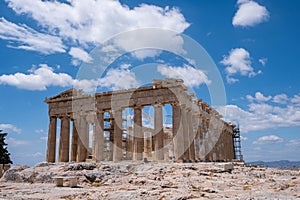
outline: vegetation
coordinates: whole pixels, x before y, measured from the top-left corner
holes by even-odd
[[[0,164],[2,164],[4,169],[4,165],[7,164],[13,164],[13,163],[10,158],[10,154],[7,149],[7,144],[5,142],[5,138],[7,135],[7,133],[3,133],[1,129],[0,131]]]

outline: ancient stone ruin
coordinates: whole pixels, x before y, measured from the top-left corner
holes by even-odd
[[[129,160],[166,161],[170,160],[178,162],[201,161],[232,161],[236,159],[234,141],[234,125],[223,120],[218,112],[200,99],[195,99],[194,94],[187,94],[187,89],[182,80],[176,79],[167,79],[165,80],[153,80],[152,85],[138,88],[92,94],[83,94],[83,90],[70,89],[58,95],[44,100],[49,105],[49,116],[50,120],[48,133],[47,162],[56,162],[56,156],[57,126],[60,118],[60,134],[58,148],[58,162],[67,162],[71,161],[78,162],[111,160],[116,161]],[[154,127],[143,127],[143,110],[144,106],[153,106],[154,112]],[[166,104],[170,104],[172,109],[172,127],[163,127],[163,108]],[[124,120],[128,118],[122,111],[129,108],[134,110],[132,126],[124,126]]]

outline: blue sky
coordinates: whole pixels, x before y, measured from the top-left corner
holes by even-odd
[[[99,80],[86,82],[82,81],[82,68],[95,60],[93,53],[103,47],[105,41],[112,41],[125,31],[143,28],[157,28],[184,35],[192,39],[203,47],[213,60],[220,75],[225,89],[226,101],[224,105],[212,105],[229,121],[240,124],[242,135],[242,152],[246,161],[262,160],[266,161],[286,159],[299,161],[300,141],[300,108],[299,51],[298,47],[300,31],[299,26],[299,1],[293,0],[287,2],[282,0],[274,1],[265,0],[191,1],[176,0],[172,1],[116,1],[104,0],[100,1],[88,0],[56,1],[26,0],[5,0],[0,2],[0,89],[1,93],[0,104],[0,128],[9,133],[7,140],[14,164],[33,164],[45,160],[46,143],[48,124],[47,105],[43,102],[45,98],[53,96],[73,86],[87,89],[96,87],[99,91],[128,88],[150,83],[146,79],[165,77],[182,78],[197,94],[198,98],[211,102],[209,86],[214,84],[216,80],[210,76],[210,72],[201,68],[193,68],[193,60],[179,59],[183,48],[180,38],[174,37],[170,48],[163,35],[155,40],[161,49],[138,50],[123,55],[112,63],[102,75],[98,74]],[[143,36],[132,41],[120,43],[124,51],[131,49],[137,44],[149,45]]]

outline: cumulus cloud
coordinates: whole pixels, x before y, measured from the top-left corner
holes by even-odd
[[[250,101],[259,101],[261,102],[268,101],[273,98],[271,97],[273,96],[268,95],[270,96],[265,96],[260,92],[256,92],[254,97],[250,96],[252,95],[247,95],[246,98]]]
[[[247,109],[243,109],[236,105],[228,105],[217,108],[221,115],[228,121],[240,124],[241,131],[246,133],[247,132],[262,130],[270,129],[274,129],[282,127],[300,126],[300,106],[295,99],[296,94],[294,97],[287,97],[286,104],[274,104],[273,99],[268,101],[258,101],[255,99],[249,100],[252,101],[248,104]]]
[[[300,95],[294,95],[293,98],[290,99],[291,102],[298,105],[299,107],[300,105]]]
[[[45,90],[49,87],[53,86],[66,87],[72,87],[82,89],[87,92],[95,91],[99,87],[104,88],[108,88],[113,90],[124,89],[132,88],[138,86],[139,82],[136,80],[135,74],[128,69],[128,66],[123,65],[119,68],[114,69],[110,69],[103,78],[93,79],[73,79],[69,74],[63,73],[55,73],[52,67],[45,64],[40,64],[38,68],[30,70],[30,74],[18,73],[7,75],[0,75],[0,85],[7,85],[14,86],[21,89],[32,90]]]
[[[11,42],[9,47],[20,49],[40,52],[44,54],[60,53],[64,53],[66,48],[61,39],[58,37],[42,33],[39,32],[23,24],[19,25],[13,23],[8,21],[2,17],[0,20],[0,39],[7,40]]]
[[[118,1],[104,0],[80,0],[64,2],[53,1],[31,0],[26,1],[18,0],[5,0],[10,8],[14,10],[18,14],[27,15],[36,21],[49,35],[59,37],[66,43],[70,41],[80,46],[87,47],[99,44],[117,34],[126,31],[142,28],[159,28],[167,30],[172,30],[178,33],[182,33],[190,25],[186,21],[180,10],[174,7],[166,7],[164,8],[152,5],[142,4],[132,9]],[[134,42],[135,44],[146,37],[134,37]],[[69,53],[73,55],[78,55],[78,54],[71,51]],[[87,57],[78,57],[81,58],[85,59]]]
[[[115,69],[111,69],[107,72],[106,76],[102,78],[99,80],[99,84],[101,87],[105,87],[110,88],[114,90],[125,89],[134,88],[138,86],[140,81],[136,80],[135,73],[134,73],[128,69],[123,67]]]
[[[202,84],[207,84],[207,85],[211,83],[211,79],[210,81],[204,71],[192,67],[187,65],[185,65],[182,67],[171,66],[163,65],[158,65],[157,67],[157,71],[163,75],[169,78],[183,79],[185,84],[188,86],[193,87],[195,86],[196,87]]]
[[[253,77],[257,75],[258,74],[262,73],[261,71],[255,72],[254,71],[253,67],[251,66],[252,64],[250,54],[248,51],[243,48],[235,48],[230,51],[228,56],[223,55],[223,59],[220,63],[226,66],[225,71],[227,75],[227,82],[230,83],[234,83],[238,81],[238,79],[236,78],[231,77],[236,74],[239,74],[243,76]]]
[[[4,132],[11,133],[9,132],[20,133],[21,131],[21,129],[20,129],[15,126],[11,124],[0,124],[0,130],[4,130],[2,131]]]
[[[279,104],[286,104],[288,100],[288,96],[285,94],[279,94],[275,96],[274,96],[272,101]]]
[[[237,5],[238,3],[238,9],[233,18],[232,22],[233,26],[252,27],[263,22],[268,21],[269,17],[269,13],[267,9],[263,6],[258,4],[257,2],[250,0],[238,0]]]
[[[184,41],[180,34],[176,32],[168,30],[164,30],[153,28],[148,28],[144,29],[141,29],[124,33],[122,35],[118,35],[118,37],[114,39],[113,43],[114,49],[119,48],[126,52],[134,52],[131,54],[139,59],[143,59],[147,57],[154,57],[160,54],[161,50],[164,50],[172,52],[176,54],[183,54],[186,52],[183,48]]]
[[[140,50],[132,52],[131,55],[140,60],[142,60],[148,57],[153,57],[158,56],[161,52],[161,50],[147,49],[143,49],[145,50]]]
[[[260,58],[259,60],[259,64],[260,62],[262,66],[265,66],[268,60],[267,58]]]
[[[9,85],[14,86],[21,89],[34,90],[45,90],[50,86],[57,86],[66,87],[72,85],[73,80],[71,76],[67,74],[63,73],[55,73],[52,68],[45,64],[40,64],[40,68],[34,69],[32,73],[28,74],[20,73],[19,72],[14,74],[8,75],[1,75],[0,78],[0,84],[5,85]]]
[[[77,61],[82,61],[88,63],[92,61],[93,60],[88,53],[80,48],[75,47],[71,47],[70,51],[69,52],[69,56],[70,54],[73,58],[74,59],[73,62],[74,65],[77,65]]]
[[[282,143],[284,141],[283,138],[278,137],[280,136],[273,135],[269,135],[267,136],[263,136],[254,141],[253,144],[269,144]]]

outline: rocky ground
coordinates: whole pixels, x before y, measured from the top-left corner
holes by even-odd
[[[238,164],[232,165],[229,163],[160,163],[152,162],[144,163],[122,162],[118,163],[108,162],[102,162],[100,163],[76,163],[54,164],[42,163],[30,168],[26,166],[16,166],[7,171],[0,180],[0,199],[91,199],[115,199],[133,200],[138,199],[161,200],[170,199],[174,200],[199,199],[300,199],[300,170],[283,170]],[[68,182],[64,182],[64,187],[56,187],[52,178],[54,176],[79,176],[78,187],[72,188],[68,187]]]

